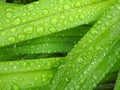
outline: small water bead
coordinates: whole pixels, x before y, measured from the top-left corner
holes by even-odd
[[[120,10],[120,5],[117,5],[117,9]]]
[[[53,32],[57,31],[56,28],[52,27],[50,29],[49,27],[49,32]]]
[[[45,82],[48,80],[46,78],[42,78],[42,81]]]
[[[72,22],[74,21],[73,17],[69,16],[69,21]]]
[[[34,30],[33,26],[32,25],[30,26],[26,26],[23,28],[23,32],[29,34],[31,34]]]
[[[17,31],[15,30],[17,29],[13,28],[9,30],[11,31],[9,32],[13,32],[12,33]]]
[[[51,22],[51,24],[56,24],[57,23],[57,19],[52,19]]]
[[[8,70],[9,70],[6,66],[4,69],[5,71]]]
[[[21,65],[25,67],[26,65],[27,67],[27,62],[25,62]]]
[[[63,20],[66,18],[64,17],[66,16],[62,15],[61,14],[60,19],[64,19]]]
[[[28,10],[33,10],[34,9],[33,5],[29,4],[27,7]]]
[[[12,17],[12,13],[11,12],[7,12],[6,15],[6,17],[11,18]]]
[[[21,19],[20,18],[16,18],[15,20],[14,18],[13,24],[16,25],[20,24],[21,23]]]
[[[5,46],[5,43],[1,43],[0,46]]]
[[[7,8],[6,11],[7,12],[13,11],[13,9],[11,8]]]
[[[81,14],[80,13],[79,19],[81,19],[81,20],[85,18],[85,15]]]
[[[42,12],[45,16],[46,15],[50,12],[47,10],[42,10]]]
[[[64,5],[64,9],[66,10],[70,8],[69,5]]]
[[[81,5],[81,3],[80,2],[76,2],[75,5],[75,7],[80,7]]]
[[[61,7],[56,10],[59,12],[61,12],[63,10],[64,6],[61,8]]]
[[[42,35],[42,34],[44,30],[44,28],[42,27],[37,27],[37,29],[36,29],[38,34],[41,35]]]
[[[12,21],[10,19],[6,19],[5,21],[6,23],[10,23]]]
[[[109,19],[111,19],[113,17],[110,15],[105,16]]]
[[[7,33],[4,31],[0,33],[0,35],[5,36]]]
[[[26,38],[25,35],[21,34],[19,36],[18,34],[18,39],[21,41],[25,39]]]
[[[16,37],[8,37],[8,41],[11,43],[14,43],[16,39],[14,38]]]
[[[11,62],[7,63],[11,66],[14,64]]]
[[[70,87],[65,90],[76,90],[72,87]]]

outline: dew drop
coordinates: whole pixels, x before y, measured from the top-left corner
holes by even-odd
[[[19,80],[22,81],[25,79],[21,77],[20,76]]]
[[[15,28],[14,28],[13,28],[10,30],[12,33],[17,31],[16,30]]]
[[[64,9],[69,9],[70,7],[68,5],[64,5]]]
[[[5,43],[1,43],[0,46],[5,46]]]
[[[12,85],[12,89],[15,90],[19,90],[19,86],[14,83]]]
[[[46,78],[42,78],[43,83],[44,82],[47,81]]]
[[[56,24],[57,23],[57,19],[52,19],[51,22],[51,24]]]
[[[120,6],[118,4],[117,9],[120,10]]]
[[[4,70],[8,70],[7,66],[6,68],[5,66]]]
[[[22,35],[22,34],[18,36],[18,39],[21,41],[25,39],[25,35]]]
[[[20,18],[16,18],[13,22],[14,25],[16,25],[20,24],[21,20]]]
[[[12,13],[8,12],[7,14],[6,12],[6,17],[11,18],[12,17]]]
[[[2,31],[4,32],[1,32],[2,37],[3,36],[6,35],[6,32]]]
[[[28,10],[33,10],[33,5],[30,4],[27,6]]]
[[[9,65],[12,66],[14,64],[11,62],[9,62]]]
[[[37,33],[40,35],[43,33],[44,29],[42,27],[38,27],[37,29]]]
[[[27,62],[25,62],[24,61],[23,66],[27,66]]]
[[[75,87],[76,90],[79,90],[80,86],[76,84]]]
[[[81,14],[79,17],[80,19],[84,19],[85,17],[86,16]]]
[[[52,27],[50,28],[49,29],[50,32],[55,32],[56,30],[56,29]]]
[[[79,7],[80,6],[80,2],[76,2],[78,3],[75,3],[75,7]]]
[[[64,21],[63,24],[66,25],[67,25],[67,21]]]
[[[108,26],[111,24],[108,22],[106,22],[105,25]]]
[[[9,19],[4,20],[8,23],[10,23],[12,21]]]
[[[15,41],[15,37],[8,37],[8,40],[12,43],[16,42]]]
[[[48,10],[44,10],[41,12],[45,15],[48,14]]]
[[[69,21],[72,22],[75,20],[70,16],[69,17]]]
[[[33,30],[33,26],[25,26],[23,32],[29,34],[31,34],[32,33],[34,29]]]
[[[62,15],[61,14],[60,19],[65,19],[65,17],[66,16]]]
[[[70,87],[69,90],[76,90],[72,87]]]
[[[113,17],[110,15],[105,16],[109,19]]]
[[[2,24],[1,22],[0,24],[0,30],[2,30],[3,29]]]
[[[8,8],[7,7],[6,12],[13,11],[12,8]]]

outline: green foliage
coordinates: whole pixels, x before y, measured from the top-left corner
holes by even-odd
[[[118,73],[120,69],[120,0],[37,0],[1,0],[0,3],[0,90],[107,90],[112,90],[115,84],[115,90],[119,90],[120,83],[119,82],[120,75]]]

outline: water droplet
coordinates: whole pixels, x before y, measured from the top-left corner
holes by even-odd
[[[4,31],[0,33],[2,36],[6,35],[6,32]]]
[[[7,8],[6,11],[7,12],[13,11],[13,9],[11,8]]]
[[[40,35],[42,35],[42,34],[44,30],[42,27],[38,27],[37,29],[37,33]]]
[[[68,82],[70,80],[68,78],[64,78],[66,79],[64,80]]]
[[[26,66],[27,64],[27,62],[25,62],[24,61],[23,66]]]
[[[22,81],[25,79],[21,77],[20,78],[19,76],[19,80]]]
[[[78,3],[75,3],[75,7],[79,7],[81,5],[80,2],[76,2]]]
[[[117,9],[120,10],[120,6],[118,5],[117,4]]]
[[[33,30],[33,26],[25,26],[23,32],[29,34],[31,34],[32,33],[34,29]]]
[[[65,19],[65,17],[66,16],[62,15],[61,14],[60,19]]]
[[[9,65],[12,66],[14,64],[11,62],[9,62]]]
[[[22,35],[22,34],[18,36],[18,39],[21,41],[25,39],[25,35]]]
[[[0,30],[2,30],[3,29],[2,24],[1,22],[0,24]]]
[[[84,19],[85,17],[86,16],[82,14],[79,16],[80,19]]]
[[[77,90],[79,90],[80,86],[77,84],[76,83],[75,88]]]
[[[6,23],[10,23],[12,21],[10,19],[6,19],[5,21]]]
[[[70,7],[68,5],[64,5],[64,9],[69,9]]]
[[[89,38],[88,43],[92,43],[92,39],[90,39]]]
[[[8,37],[8,40],[12,43],[16,42],[15,41],[15,37]]]
[[[72,22],[75,20],[70,16],[69,17],[69,21]]]
[[[15,20],[14,18],[13,24],[16,25],[20,24],[21,20],[20,18],[16,18]]]
[[[51,22],[51,24],[56,24],[57,23],[57,19],[52,19]]]
[[[47,81],[46,78],[42,78],[43,83],[44,82]]]
[[[72,87],[71,87],[67,90],[76,90]]]
[[[56,29],[52,27],[50,28],[49,29],[50,32],[55,32],[56,30]]]
[[[16,82],[13,82],[11,86],[13,90],[19,90],[19,86],[14,83]]]
[[[46,15],[47,13],[48,15],[48,10],[43,10],[42,13]]]
[[[15,69],[18,67],[16,66],[12,67]]]
[[[42,65],[38,65],[38,68],[42,67],[40,66]]]
[[[6,68],[5,66],[4,70],[8,70],[7,66]]]
[[[16,30],[17,29],[13,28],[9,30],[12,32],[16,32]]]
[[[66,25],[67,25],[67,21],[64,21],[63,24]]]
[[[15,48],[16,48],[16,44],[12,47]]]
[[[27,6],[28,10],[33,10],[33,5],[30,4]]]
[[[113,17],[110,15],[105,16],[109,19]]]
[[[1,43],[0,46],[5,46],[5,43]]]
[[[8,12],[7,14],[6,12],[6,17],[11,18],[12,17],[12,13]]]
[[[108,26],[111,24],[108,22],[106,22],[105,25]]]

